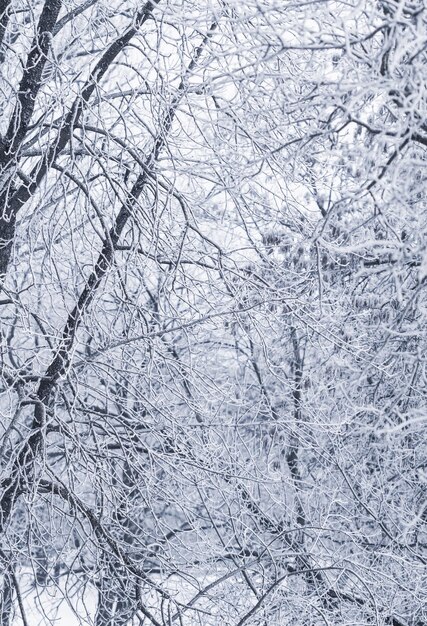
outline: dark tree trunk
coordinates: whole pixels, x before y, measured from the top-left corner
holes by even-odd
[[[11,624],[13,603],[13,583],[12,578],[9,574],[5,574],[4,577],[3,586],[0,598],[0,626],[10,626]]]

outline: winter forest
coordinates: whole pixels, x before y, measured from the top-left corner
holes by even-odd
[[[420,0],[0,0],[0,626],[427,626],[427,2]]]

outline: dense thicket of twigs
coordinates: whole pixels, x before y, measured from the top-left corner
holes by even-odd
[[[362,625],[423,626],[427,623],[427,412],[427,218],[426,195],[427,103],[427,8],[422,0],[257,0],[2,0],[0,7],[0,414],[0,626],[67,623],[107,626],[143,625],[318,626]]]

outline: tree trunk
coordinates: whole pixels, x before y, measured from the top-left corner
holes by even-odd
[[[3,586],[0,599],[0,626],[8,626],[11,624],[13,603],[13,586],[12,577],[7,573],[4,575]]]

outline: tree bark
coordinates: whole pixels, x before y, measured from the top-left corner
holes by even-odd
[[[14,590],[13,583],[11,576],[6,572],[4,575],[3,586],[1,594],[0,603],[0,626],[10,626],[11,624],[13,603],[13,594]]]

